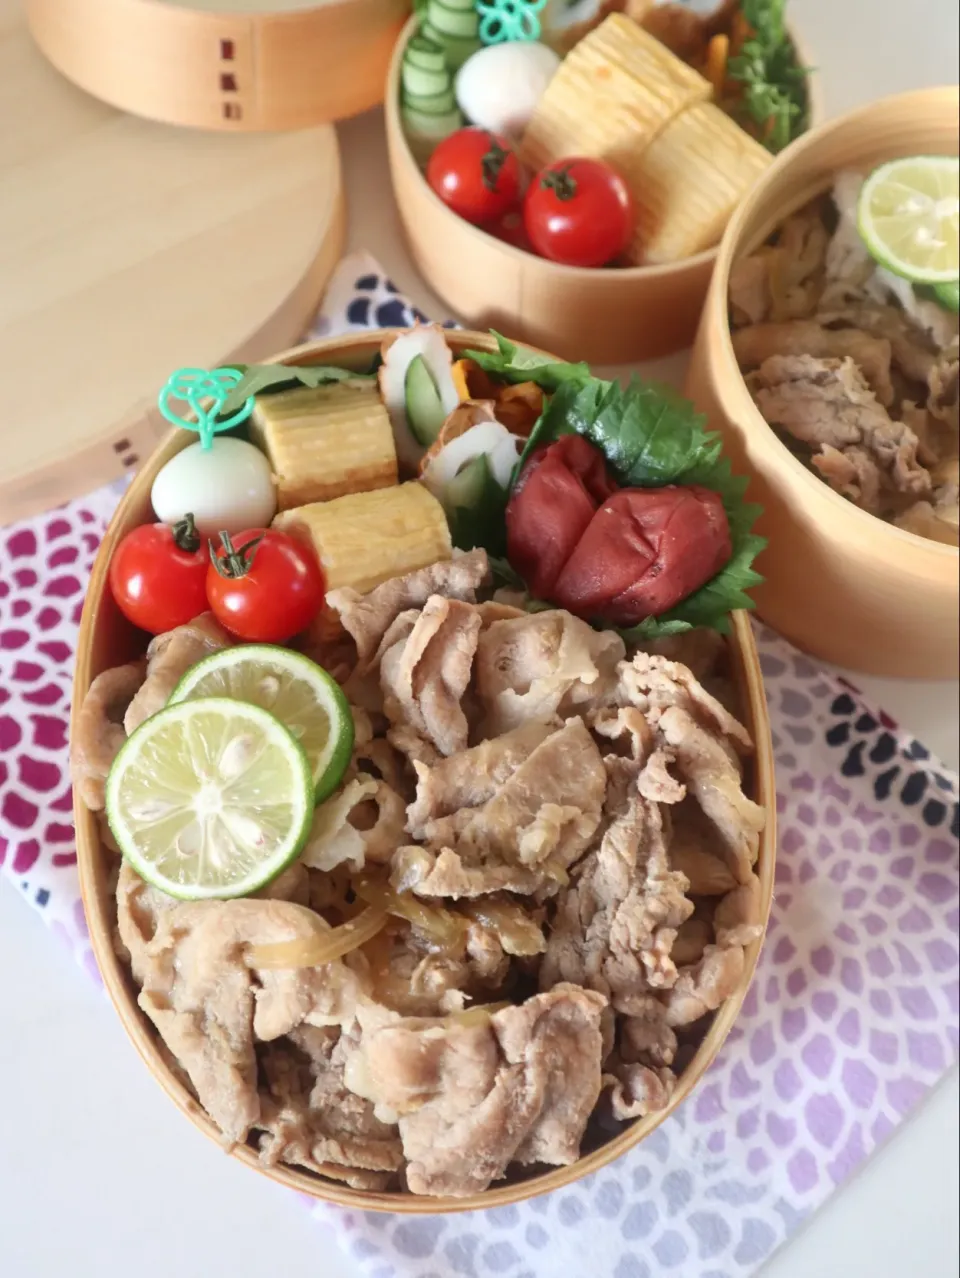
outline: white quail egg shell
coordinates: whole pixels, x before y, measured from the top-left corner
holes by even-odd
[[[268,526],[277,510],[276,492],[270,465],[264,454],[252,444],[236,438],[215,438],[210,449],[204,449],[199,442],[188,446],[165,464],[156,477],[151,492],[151,501],[158,520],[171,525],[188,513],[193,514],[197,528],[202,536],[215,538],[221,530],[235,535],[243,530]]]
[[[515,139],[524,131],[540,98],[560,64],[559,56],[545,44],[527,41],[512,41],[484,47],[469,57],[457,73],[455,88],[457,102],[467,119],[477,126]]]

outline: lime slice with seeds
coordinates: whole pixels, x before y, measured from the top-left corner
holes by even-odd
[[[960,159],[946,156],[918,156],[891,161],[874,170],[864,182],[858,201],[858,222],[860,233],[872,256],[890,271],[914,283],[941,284],[957,280],[960,275]]]
[[[327,672],[303,655],[275,645],[243,645],[214,652],[187,671],[171,695],[168,705],[199,697],[226,697],[261,707],[277,717],[303,747],[310,762],[317,804],[329,796],[340,782],[351,757],[354,741],[354,724],[349,704],[338,684]]]
[[[169,705],[145,721],[125,742],[111,768],[106,784],[106,809],[110,828],[124,857],[144,880],[167,894],[185,900],[238,897],[252,893],[272,880],[297,857],[310,831],[314,809],[312,775],[305,751],[277,718],[261,708],[225,698],[205,698]]]
[[[960,312],[960,279],[935,285],[933,290],[937,300],[944,308],[955,313]]]

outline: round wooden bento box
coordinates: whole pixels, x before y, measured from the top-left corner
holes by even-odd
[[[743,203],[724,235],[689,370],[686,392],[721,432],[736,470],[751,475],[750,496],[764,507],[757,529],[770,539],[758,565],[766,580],[753,591],[762,619],[810,653],[855,671],[896,678],[956,679],[960,644],[960,556],[957,549],[903,530],[860,509],[832,489],[791,453],[759,413],[738,367],[730,334],[727,297],[732,263],[758,246],[790,215],[831,185],[836,172],[851,168],[867,171],[890,158],[921,154],[957,155],[960,144],[960,89],[950,86],[894,96],[864,107],[814,130],[783,154]]]
[[[752,977],[761,944],[759,940],[750,947],[740,988],[719,1010],[665,1111],[634,1122],[611,1140],[588,1153],[574,1165],[503,1182],[495,1188],[469,1198],[420,1198],[410,1194],[361,1192],[313,1174],[286,1166],[262,1167],[253,1148],[240,1146],[232,1154],[252,1169],[312,1197],[360,1209],[418,1214],[446,1213],[503,1205],[556,1189],[603,1167],[648,1135],[689,1095],[714,1059],[734,1023]],[[76,840],[81,886],[91,941],[107,989],[126,1031],[151,1073],[178,1107],[206,1135],[219,1143],[219,1132],[174,1069],[153,1028],[138,1006],[135,989],[114,948],[115,902],[110,888],[116,857],[103,844],[97,819],[78,799],[75,803]],[[152,518],[149,491],[158,469],[193,438],[187,431],[171,431],[138,473],[108,528],[93,569],[80,629],[73,697],[74,715],[97,674],[142,652],[145,640],[120,615],[107,588],[108,563],[119,540],[134,527]],[[767,823],[761,839],[757,869],[762,888],[762,918],[768,918],[773,888],[776,841],[776,807],[772,745],[761,673],[750,623],[745,613],[736,613],[729,642],[732,673],[739,687],[743,719],[756,744],[747,789],[766,811]],[[377,331],[307,345],[276,356],[274,361],[300,364],[326,362],[359,369],[369,364],[387,334]],[[447,334],[454,351],[495,347],[489,334],[459,331]]]
[[[239,132],[297,129],[350,117],[381,103],[390,55],[411,3],[406,0],[26,0],[27,17],[35,40],[52,65],[82,89],[120,109],[169,124]]]
[[[405,26],[390,65],[384,103],[390,170],[395,198],[410,252],[422,275],[455,316],[469,326],[510,332],[523,341],[555,352],[563,358],[605,365],[638,362],[670,354],[692,344],[716,259],[716,248],[672,265],[601,269],[586,269],[557,264],[503,242],[452,213],[428,185],[404,135],[400,109],[401,64],[406,44],[419,28],[416,16]],[[822,118],[817,75],[808,71],[808,112],[811,126]],[[812,65],[793,33],[791,37],[803,65]]]

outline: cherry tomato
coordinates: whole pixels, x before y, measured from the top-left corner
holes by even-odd
[[[208,563],[207,549],[196,530],[191,514],[173,526],[157,523],[138,527],[124,537],[113,554],[109,568],[109,582],[114,599],[122,612],[133,624],[153,634],[163,633],[186,623],[207,610],[206,583]]]
[[[427,179],[430,186],[451,210],[468,222],[479,225],[493,222],[520,202],[520,170],[518,161],[509,141],[505,137],[474,127],[461,129],[440,142],[431,155],[427,170]]]
[[[523,221],[522,209],[512,209],[495,222],[485,228],[489,234],[514,247],[533,254],[534,250],[526,231]]]
[[[275,530],[252,529],[235,536],[221,534],[221,548],[214,553],[211,542],[211,560],[207,569],[206,590],[209,605],[220,624],[237,637],[253,642],[283,643],[306,628],[316,615],[324,601],[325,585],[321,569],[311,550],[287,534]]]
[[[534,249],[542,256],[563,264],[582,267],[601,267],[611,262],[623,252],[632,238],[635,222],[632,196],[622,177],[608,163],[588,158],[574,158],[553,163],[540,171],[530,184],[524,201],[524,223]]]

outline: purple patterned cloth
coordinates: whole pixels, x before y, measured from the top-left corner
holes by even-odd
[[[574,1278],[589,1273],[597,1278],[739,1278],[754,1272],[902,1121],[956,1059],[958,1047],[958,883],[960,879],[959,782],[886,717],[868,707],[856,690],[827,675],[768,629],[756,625],[776,750],[780,841],[773,911],[756,978],[724,1049],[691,1098],[631,1154],[567,1190],[523,1204],[459,1217],[372,1215],[313,1205],[314,1215],[353,1259],[364,1278]],[[0,567],[0,866],[89,969],[94,969],[77,888],[65,753],[69,692],[80,600],[95,548],[118,494],[113,488],[3,531]],[[343,262],[311,333],[411,322],[417,315],[367,255]]]

